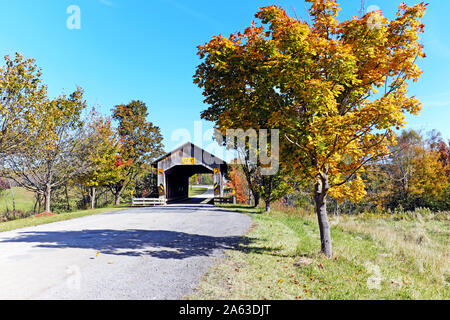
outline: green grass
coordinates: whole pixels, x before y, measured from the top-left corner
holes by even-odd
[[[35,199],[34,193],[26,190],[26,189],[19,187],[15,187],[10,190],[4,190],[0,196],[0,215],[4,215],[7,211],[7,206],[10,212],[13,210],[13,195],[14,193],[15,204],[17,212],[26,213],[32,212],[34,207]]]
[[[0,232],[8,231],[17,229],[55,222],[77,218],[90,215],[114,211],[123,210],[123,207],[111,207],[109,208],[103,208],[91,210],[86,210],[63,213],[52,216],[47,217],[43,216],[38,218],[34,216],[29,217],[0,223]]]
[[[209,189],[206,187],[190,186],[189,189],[189,197],[190,197],[203,194],[204,193]]]
[[[260,209],[227,206],[227,208],[244,212],[252,217],[254,224],[252,228],[244,238],[238,249],[226,251],[226,258],[211,269],[202,280],[197,292],[188,298],[197,299],[371,299],[449,299],[449,248],[450,228],[449,221],[398,221],[382,219],[361,219],[354,217],[339,217],[330,219],[334,254],[331,260],[320,254],[320,240],[316,218],[311,216],[279,212],[261,213]]]

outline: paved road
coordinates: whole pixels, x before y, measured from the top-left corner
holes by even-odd
[[[251,219],[247,216],[200,203],[205,199],[198,197],[187,204],[172,204],[164,207],[150,208],[134,208],[123,211],[102,214],[7,232],[0,233],[0,299],[179,299],[193,291],[196,287],[200,278],[223,254],[223,250],[234,246],[251,225]]]
[[[188,201],[192,202],[205,204],[208,203],[212,203],[212,199],[214,198],[214,191],[213,186],[200,186],[209,188],[202,194],[193,196]]]

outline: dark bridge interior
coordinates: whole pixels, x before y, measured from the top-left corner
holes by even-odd
[[[192,175],[197,174],[204,174],[213,173],[213,171],[206,167],[202,165],[177,165],[165,171],[166,177],[166,187],[167,185],[166,196],[170,201],[184,199],[188,198],[189,190],[189,179]]]

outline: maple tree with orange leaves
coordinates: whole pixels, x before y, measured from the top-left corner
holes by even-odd
[[[418,81],[422,72],[415,62],[426,57],[419,36],[425,29],[421,20],[428,4],[421,3],[410,7],[401,2],[395,20],[384,18],[381,12],[370,12],[361,17],[356,16],[346,21],[338,21],[340,8],[336,0],[309,0],[311,22],[290,17],[280,6],[261,7],[256,16],[262,24],[253,23],[242,33],[238,32],[227,37],[215,35],[209,42],[199,46],[199,56],[203,61],[197,68],[194,81],[203,91],[208,108],[201,114],[203,118],[214,122],[223,133],[229,128],[280,129],[283,167],[291,168],[296,175],[315,184],[314,197],[319,224],[322,252],[330,258],[333,254],[326,205],[329,194],[339,200],[346,198],[357,201],[365,196],[364,183],[359,174],[366,164],[387,156],[396,136],[394,130],[404,126],[406,113],[418,114],[422,106],[418,99],[408,96],[408,82]]]

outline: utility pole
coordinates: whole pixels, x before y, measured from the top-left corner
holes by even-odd
[[[360,16],[361,17],[363,17],[364,16],[366,12],[365,12],[366,10],[365,5],[365,1],[363,0],[361,0]]]

